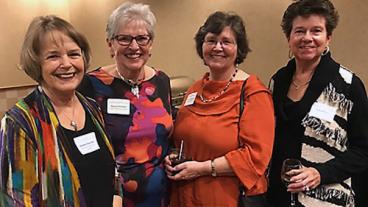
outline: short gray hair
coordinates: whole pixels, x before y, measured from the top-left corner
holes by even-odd
[[[122,4],[112,12],[108,19],[106,30],[106,35],[109,40],[113,39],[119,29],[120,25],[121,24],[125,25],[126,24],[133,20],[142,20],[146,23],[146,27],[152,39],[154,38],[154,28],[156,21],[156,19],[149,7],[149,5],[138,3],[125,2]]]

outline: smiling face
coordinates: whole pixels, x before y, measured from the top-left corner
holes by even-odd
[[[117,40],[113,39],[107,41],[109,46],[111,55],[115,58],[119,70],[123,70],[136,71],[142,69],[148,60],[150,56],[150,52],[152,48],[152,41],[151,39],[147,45],[139,45],[134,38],[129,45],[125,46],[119,44]],[[133,20],[123,25],[120,25],[117,35],[129,35],[133,37],[149,35],[145,22],[141,20]]]
[[[219,35],[211,33],[206,34],[203,45],[202,44],[203,57],[204,61],[208,67],[212,70],[221,71],[225,71],[234,68],[237,55],[236,37],[234,33],[230,27],[225,27]]]
[[[293,22],[289,40],[288,41],[290,50],[294,55],[297,61],[318,61],[328,45],[330,41],[331,37],[327,35],[326,24],[326,20],[323,16],[317,15],[311,15],[307,17],[297,16],[293,21]]]
[[[73,93],[80,83],[83,77],[84,73],[84,65],[83,56],[80,48],[70,37],[59,31],[50,31],[43,35],[40,40],[41,47],[39,57],[41,61],[42,79],[41,84],[44,89],[52,93],[60,94],[69,93]]]

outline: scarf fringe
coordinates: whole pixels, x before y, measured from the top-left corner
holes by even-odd
[[[307,115],[303,118],[302,122],[302,126],[311,128],[317,135],[322,135],[330,139],[334,140],[341,146],[346,146],[347,138],[340,128],[332,129],[330,128],[318,118]]]
[[[348,207],[353,207],[355,206],[354,197],[353,193],[347,194],[347,193],[340,190],[334,189],[330,189],[323,187],[319,187],[317,188],[304,193],[308,196],[319,200],[323,202],[328,202],[333,203],[339,205],[336,203],[343,203],[343,205],[341,206]]]
[[[349,114],[351,113],[353,106],[353,102],[345,97],[345,95],[340,93],[336,92],[336,89],[330,82],[329,85],[325,88],[323,92],[330,101],[338,104],[338,109]]]

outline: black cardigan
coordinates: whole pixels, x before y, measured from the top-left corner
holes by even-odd
[[[348,178],[360,173],[367,168],[368,164],[368,102],[365,89],[361,80],[353,74],[350,84],[346,83],[343,76],[340,74],[341,66],[332,59],[330,53],[323,55],[320,62],[302,99],[296,103],[288,99],[287,94],[295,69],[295,59],[290,60],[286,67],[279,70],[272,78],[270,83],[270,87],[273,93],[273,97],[275,109],[276,121],[275,141],[272,161],[270,173],[270,186],[268,196],[271,201],[276,207],[287,206],[290,200],[290,197],[281,181],[280,176],[282,161],[287,158],[299,158],[305,166],[315,167],[319,172],[321,176],[321,185],[336,183],[341,183]],[[331,84],[338,94],[343,94],[347,101],[353,103],[346,121],[335,115],[334,119],[347,133],[347,150],[343,152],[328,146],[318,140],[309,137],[305,135],[305,126],[303,122],[312,106],[321,95]],[[301,152],[303,143],[322,148],[335,156],[334,158],[324,163],[315,163],[303,158]],[[360,194],[367,195],[367,189],[361,188],[357,188],[358,198],[357,204],[366,201],[360,200]],[[360,177],[360,183],[364,179]],[[366,183],[368,178],[365,178]]]

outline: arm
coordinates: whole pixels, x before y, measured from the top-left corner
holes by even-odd
[[[265,173],[271,157],[273,145],[275,124],[274,119],[274,113],[272,99],[271,95],[266,90],[262,90],[248,95],[246,98],[244,110],[240,123],[240,132],[239,134],[240,140],[244,145],[243,147],[231,152],[227,153],[225,157],[229,165],[233,170],[236,175],[247,189],[251,189]],[[220,164],[217,170],[221,173],[228,173],[221,170],[221,166]]]
[[[36,167],[37,158],[37,154],[32,142],[30,140],[23,129],[11,119],[7,116],[5,116],[2,121],[1,125],[0,142],[0,206],[32,206],[32,202],[38,203],[41,199],[40,198],[38,186],[38,171]]]

